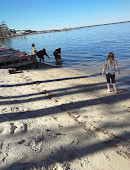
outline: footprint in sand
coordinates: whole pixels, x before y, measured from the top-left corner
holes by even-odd
[[[5,143],[2,141],[0,141],[0,164],[3,163],[8,155],[8,150],[9,144]]]
[[[26,132],[27,130],[27,124],[21,123],[17,122],[19,123],[7,123],[3,125],[1,125],[0,130],[0,134],[4,135],[5,134],[7,135],[12,134],[10,135],[15,134],[22,134]]]
[[[0,163],[4,162],[6,157],[5,156],[2,152],[0,155]]]
[[[19,110],[19,108],[17,107],[12,107],[9,109],[13,112],[18,112]]]
[[[4,129],[1,125],[0,130],[0,134],[2,134],[4,130]]]
[[[17,107],[12,107],[10,108],[9,106],[8,108],[4,108],[0,111],[3,113],[6,113],[11,111],[12,112],[18,112],[19,110],[19,108]]]
[[[27,82],[31,82],[33,80],[28,77],[24,77],[24,78]]]
[[[18,127],[13,124],[15,123],[10,123],[11,127],[10,130],[12,131],[9,133],[14,134],[15,133],[15,129]]]
[[[34,137],[24,138],[18,142],[18,144],[22,144],[26,146],[29,146],[32,150],[37,151],[39,152],[42,148],[42,143],[43,145],[44,138],[43,134],[39,134]]]
[[[3,113],[7,113],[8,112],[8,108],[5,108],[0,111]]]
[[[1,140],[0,142],[0,151],[1,151],[3,146],[3,142]]]
[[[14,123],[12,126],[12,128],[14,131],[14,134],[22,134],[26,132],[27,130],[27,124],[18,122],[19,123]],[[12,131],[12,132],[13,132],[13,131]]]

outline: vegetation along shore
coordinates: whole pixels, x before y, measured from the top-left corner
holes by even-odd
[[[0,38],[5,38],[13,36],[19,36],[32,34],[47,33],[55,32],[68,31],[79,29],[90,27],[102,26],[116,24],[129,23],[130,21],[125,21],[112,23],[108,23],[95,25],[91,25],[78,27],[70,28],[64,28],[60,29],[56,28],[49,30],[35,31],[37,30],[17,30],[8,28],[8,27],[5,21],[2,21],[0,25]]]

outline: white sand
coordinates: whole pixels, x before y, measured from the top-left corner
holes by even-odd
[[[25,70],[21,73],[9,74],[7,69],[0,71],[0,124],[0,169],[19,170],[19,169],[28,170],[34,169],[65,170],[69,169],[74,170],[129,170],[130,164],[130,90],[119,88],[119,94],[111,93],[106,93],[106,85],[103,78],[99,80],[85,76],[82,76],[60,68],[56,68],[41,64],[39,69],[33,69]]]

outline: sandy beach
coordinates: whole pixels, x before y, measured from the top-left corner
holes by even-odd
[[[0,170],[82,170],[129,170],[130,164],[130,91],[127,84],[122,85],[121,82],[124,80],[119,81],[120,85],[118,88],[119,92],[118,94],[113,92],[109,93],[106,92],[106,82],[104,77],[91,77],[88,69],[89,75],[82,75],[62,68],[54,67],[44,64],[39,64],[39,69],[35,69],[35,66],[24,69],[22,69],[14,74],[9,74],[8,69],[0,69],[0,141]],[[125,70],[122,70],[122,75],[126,74]],[[4,54],[5,56],[7,54],[5,49]],[[129,81],[126,76],[125,80]]]

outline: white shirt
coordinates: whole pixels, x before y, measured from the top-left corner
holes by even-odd
[[[116,67],[117,61],[115,59],[112,65],[109,60],[106,62],[106,74],[111,73],[109,74],[114,75],[116,71]]]

